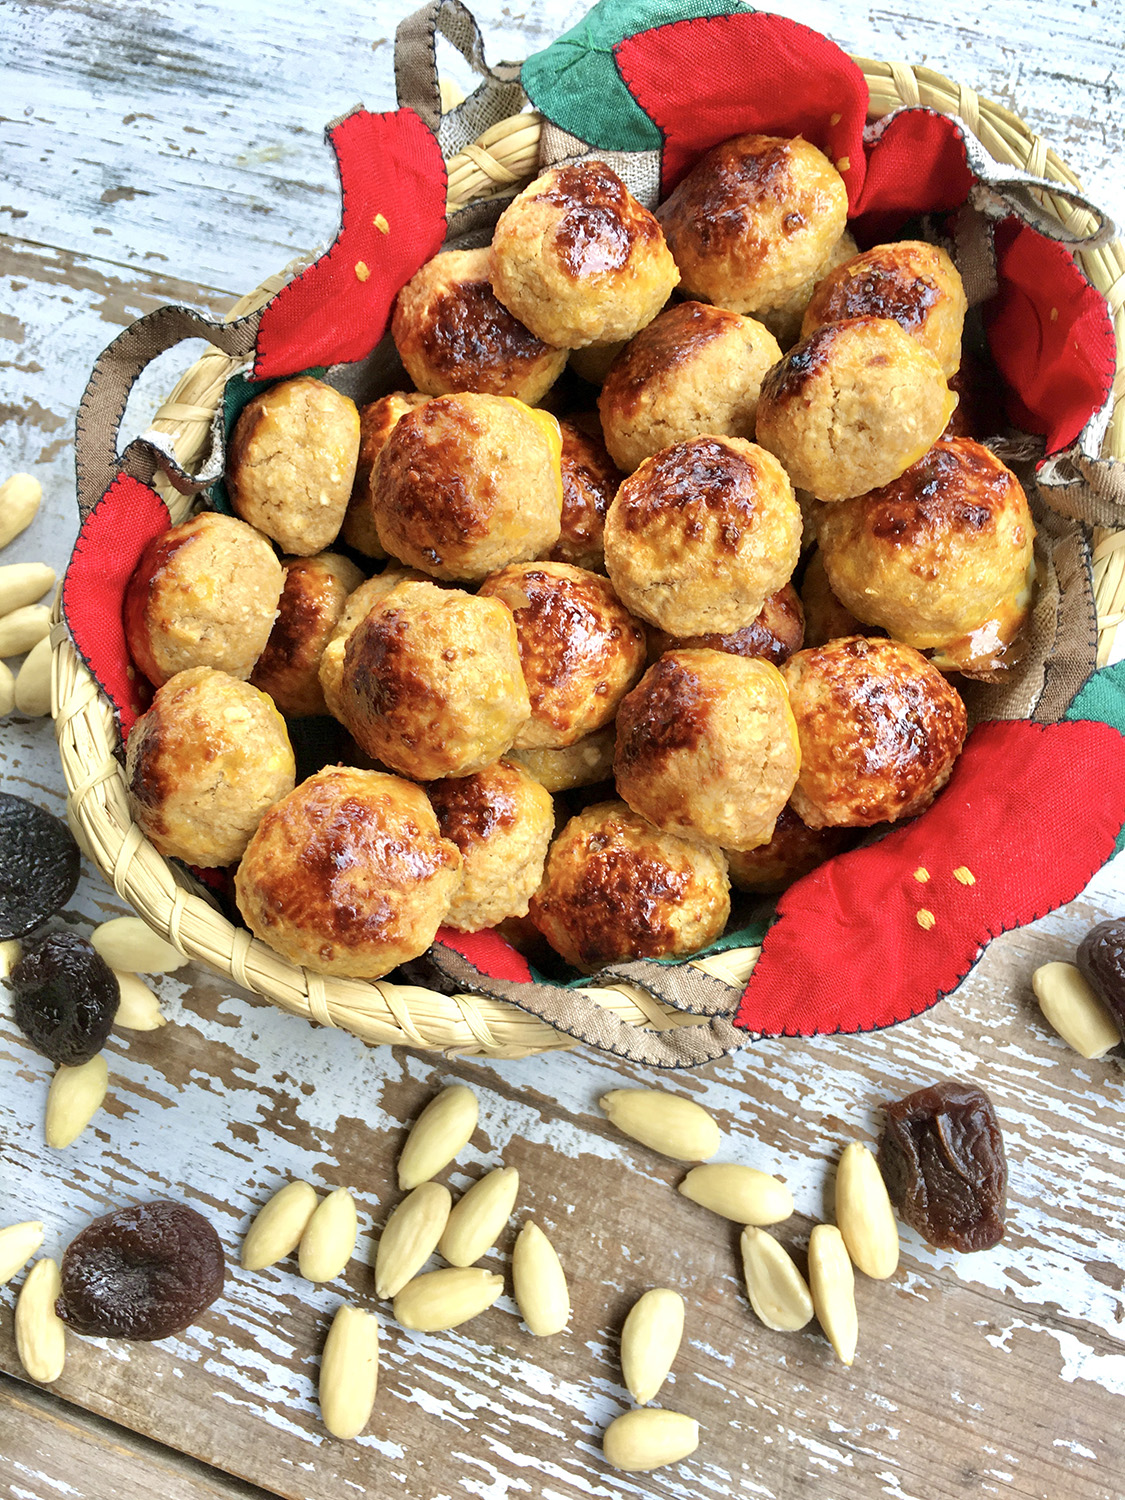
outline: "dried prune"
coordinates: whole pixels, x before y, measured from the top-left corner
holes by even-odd
[[[100,1051],[112,1027],[119,999],[119,987],[115,974],[87,940],[75,933],[57,930],[27,944],[19,962],[11,971],[10,982],[15,992],[14,1016],[18,1026],[38,1050],[57,1064],[75,1066],[88,1061]]]
[[[991,1101],[979,1087],[959,1081],[942,1081],[885,1106],[886,1119],[877,1159],[889,1193],[902,1218],[934,1247],[968,1252],[990,1248],[1003,1238],[1007,1171],[1002,1135]]]
[[[61,1294],[55,1308],[67,1326],[82,1334],[150,1341],[164,1338],[189,1326],[222,1292],[225,1274],[222,1247],[213,1226],[202,1215],[184,1204],[166,1199],[126,1207],[92,1221],[67,1247],[61,1263]]]
[[[65,823],[23,798],[0,792],[0,942],[25,936],[61,909],[74,893],[80,873],[80,853]]]
[[[1077,951],[1077,965],[1087,981],[1108,1007],[1125,1040],[1125,918],[1103,922],[1095,926],[1083,939]]]

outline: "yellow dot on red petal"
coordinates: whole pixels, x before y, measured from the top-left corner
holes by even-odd
[[[379,213],[374,216],[373,224],[382,234],[389,234],[389,224],[383,213]]]
[[[837,170],[842,173],[847,172],[851,165],[849,156],[842,156],[835,163]]]
[[[970,886],[976,883],[975,877],[971,871],[965,866],[961,866],[953,871],[954,878],[963,885]]]
[[[928,870],[924,867],[920,867],[914,871],[914,879],[920,883],[925,883],[931,878]]]
[[[355,275],[360,282],[365,282],[369,279],[370,273],[369,269],[364,262],[360,261],[355,264]]]
[[[836,126],[841,122],[842,116],[838,113],[833,113],[830,118],[830,126]]]
[[[1052,307],[1050,311],[1050,320],[1053,322],[1057,322],[1059,315],[1059,311],[1057,307]]]
[[[932,912],[923,908],[918,911],[916,915],[916,919],[920,927],[926,930],[932,929],[936,923],[936,918]]]

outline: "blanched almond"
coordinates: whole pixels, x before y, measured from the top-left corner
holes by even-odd
[[[23,607],[0,617],[0,657],[7,658],[25,654],[48,635],[50,624],[50,611],[47,606],[33,605]]]
[[[13,711],[15,704],[15,677],[9,667],[4,663],[0,661],[0,718],[6,717]]]
[[[491,1248],[506,1225],[514,1207],[519,1185],[519,1174],[516,1168],[500,1168],[490,1172],[469,1188],[452,1209],[439,1245],[440,1253],[454,1266],[466,1266],[473,1264]]]
[[[45,563],[25,562],[0,566],[0,616],[40,600],[47,591],[55,586],[56,571]]]
[[[254,1271],[270,1266],[290,1255],[299,1245],[317,1207],[318,1197],[312,1185],[302,1180],[294,1180],[280,1187],[258,1212],[251,1224],[242,1244],[241,1263],[244,1269]]]
[[[545,1233],[532,1221],[528,1221],[521,1230],[515,1242],[512,1259],[513,1289],[520,1312],[530,1332],[537,1336],[549,1336],[561,1331],[569,1320],[570,1302],[566,1278],[556,1251]]]
[[[45,1122],[45,1136],[47,1145],[58,1150],[67,1147],[82,1133],[104,1101],[108,1086],[108,1069],[105,1057],[99,1054],[82,1065],[74,1066],[60,1065],[53,1076],[48,1093]]]
[[[15,712],[30,717],[40,717],[48,715],[51,710],[51,688],[52,650],[49,636],[45,636],[31,649],[20,668],[15,680],[14,699]]]
[[[792,1331],[805,1326],[813,1316],[814,1308],[808,1286],[788,1253],[772,1235],[762,1228],[747,1226],[742,1233],[741,1246],[746,1287],[753,1310],[766,1326],[777,1331]]]
[[[350,1260],[355,1248],[358,1228],[356,1206],[351,1194],[341,1187],[323,1199],[312,1214],[300,1239],[298,1263],[301,1276],[313,1282],[327,1282],[339,1275]]]
[[[699,1425],[696,1420],[676,1412],[655,1408],[640,1408],[623,1414],[612,1422],[603,1436],[603,1455],[612,1467],[625,1472],[644,1472],[682,1461],[697,1450],[699,1438]]]
[[[378,1369],[378,1320],[375,1314],[343,1304],[336,1313],[327,1338],[322,1358],[319,1386],[319,1397],[323,1420],[330,1433],[341,1439],[352,1439],[360,1434],[370,1418],[377,1391]]]
[[[817,1318],[839,1359],[848,1366],[853,1364],[858,1336],[858,1320],[854,1291],[854,1275],[851,1261],[839,1229],[834,1225],[817,1224],[811,1232],[808,1255],[809,1285]]]
[[[31,475],[19,473],[12,476],[0,486],[0,548],[5,547],[30,524],[38,510],[43,492],[39,481]]]
[[[174,971],[188,962],[185,955],[149,927],[140,917],[122,916],[102,923],[91,932],[90,940],[95,949],[110,967],[119,972],[140,973],[160,973]]]
[[[414,1278],[394,1297],[394,1316],[404,1328],[426,1332],[442,1331],[458,1327],[488,1309],[503,1292],[504,1277],[475,1267],[441,1269]]]
[[[691,1170],[679,1187],[679,1192],[692,1201],[736,1223],[762,1226],[779,1222],[789,1217],[794,1209],[792,1193],[785,1183],[771,1175],[740,1164],[720,1163],[699,1166]]]
[[[400,1189],[407,1191],[432,1178],[450,1162],[468,1142],[476,1128],[479,1116],[479,1106],[475,1094],[464,1085],[453,1085],[445,1088],[427,1104],[411,1129],[398,1163],[398,1178]]]
[[[157,1029],[167,1024],[167,1019],[161,1011],[158,997],[136,974],[115,971],[119,989],[119,1000],[113,1023],[115,1027],[140,1031],[149,1031]]]
[[[45,1257],[36,1262],[22,1285],[16,1305],[15,1326],[17,1352],[24,1369],[31,1379],[46,1384],[54,1382],[62,1373],[65,1360],[65,1327],[55,1310],[55,1303],[61,1291],[61,1277],[59,1267],[53,1259]]]
[[[0,1229],[0,1285],[7,1284],[41,1246],[44,1236],[44,1227],[41,1221],[24,1221]]]
[[[1037,969],[1032,977],[1032,987],[1044,1017],[1067,1043],[1087,1059],[1099,1058],[1121,1042],[1121,1034],[1109,1010],[1076,966],[1068,963],[1052,962]]]
[[[421,1184],[394,1209],[388,1220],[378,1244],[375,1262],[375,1286],[378,1297],[393,1297],[417,1274],[438,1245],[449,1218],[452,1202],[450,1190],[442,1184],[427,1182]]]
[[[836,1183],[836,1219],[851,1259],[860,1270],[873,1279],[886,1279],[895,1273],[899,1258],[899,1236],[891,1203],[875,1157],[861,1142],[852,1142],[844,1150],[838,1168]]]
[[[634,1400],[643,1405],[654,1398],[667,1376],[680,1346],[684,1324],[684,1300],[673,1290],[657,1288],[645,1292],[632,1307],[625,1321],[621,1338],[621,1359],[624,1382]]]
[[[0,943],[0,979],[6,979],[20,959],[21,951],[21,945],[19,939],[11,939]]]
[[[721,1135],[718,1125],[710,1115],[695,1102],[655,1089],[612,1090],[599,1099],[599,1104],[616,1128],[637,1141],[667,1156],[684,1161],[701,1161],[713,1155],[719,1148]]]

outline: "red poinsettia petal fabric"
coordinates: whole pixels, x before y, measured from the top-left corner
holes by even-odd
[[[665,135],[661,185],[666,195],[707,149],[737,133],[754,132],[805,137],[837,164],[854,204],[862,186],[865,167],[862,138],[869,96],[863,73],[835,43],[809,28],[779,15],[752,12],[677,21],[625,39],[613,49],[618,68],[632,95]]]
[[[446,230],[446,172],[437,139],[412,109],[389,113],[354,112],[327,132],[337,158],[342,194],[341,229],[331,248],[273,299],[262,313],[253,375],[257,379],[290,375],[313,366],[357,361],[367,355],[384,334],[394,295],[419,267],[440,250]]]
[[[527,960],[493,930],[467,933],[444,927],[436,933],[435,942],[452,949],[463,956],[481,973],[492,978],[521,982],[531,982],[532,976]]]
[[[919,214],[950,211],[965,202],[974,181],[958,126],[949,118],[924,109],[910,109],[892,119],[869,150],[863,187],[854,209],[855,221],[851,227],[863,249],[894,236],[908,219]]]
[[[992,937],[1043,915],[1075,897],[1110,855],[1125,818],[1125,736],[1109,725],[1085,720],[1042,725],[1022,720],[981,724],[972,733],[947,787],[930,810],[875,844],[837,857],[795,884],[778,902],[778,920],[770,930],[736,1016],[736,1025],[758,1033],[791,1036],[866,1031],[918,1015],[957,986]]]
[[[166,504],[154,490],[133,478],[120,474],[82,525],[64,581],[62,600],[66,622],[80,655],[116,709],[123,739],[151,700],[151,687],[131,665],[122,618],[124,591],[146,544],[172,525]]]

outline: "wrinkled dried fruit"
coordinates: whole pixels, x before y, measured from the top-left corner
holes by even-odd
[[[149,1341],[160,1339],[185,1329],[221,1294],[225,1280],[222,1246],[210,1222],[190,1207],[173,1201],[159,1200],[123,1208],[94,1220],[70,1243],[62,1259],[62,1287],[57,1310],[65,1323],[81,1334]]]
[[[62,908],[74,893],[79,877],[80,857],[77,845],[64,823],[21,797],[0,792],[0,941],[25,936]]]
[[[1077,966],[1093,989],[1110,1010],[1121,1034],[1125,1040],[1125,918],[1099,923],[1085,936],[1078,948],[1076,959]]]
[[[623,1414],[612,1422],[603,1436],[603,1455],[612,1467],[625,1472],[647,1472],[666,1465],[680,1462],[697,1450],[700,1426],[696,1420],[677,1412],[655,1408],[640,1408]]]
[[[13,969],[10,982],[15,992],[14,1017],[18,1026],[37,1049],[58,1065],[79,1066],[99,1053],[113,1025],[119,999],[117,979],[87,940],[75,933],[60,931],[26,943],[20,962]]]
[[[1003,1238],[1006,1183],[1006,1164],[1001,1130],[990,1100],[978,1086],[958,1081],[942,1081],[885,1106],[886,1120],[877,1159],[891,1198],[903,1219],[934,1247],[969,1252],[991,1248]]]

